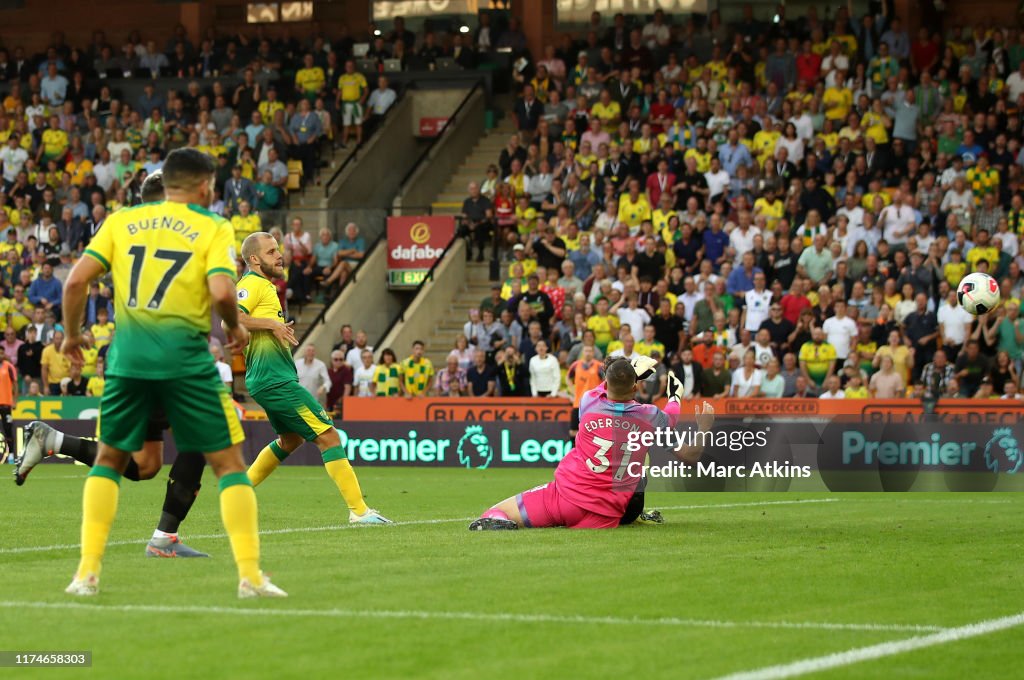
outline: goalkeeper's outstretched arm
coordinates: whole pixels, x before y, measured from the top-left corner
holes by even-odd
[[[667,378],[667,389],[669,397],[665,410],[669,417],[670,426],[674,426],[678,419],[680,412],[680,406],[684,391],[683,383],[670,371]],[[698,430],[704,432],[709,431],[714,424],[714,407],[708,402],[704,400],[702,405],[694,404],[694,411]],[[685,463],[694,464],[700,459],[704,451],[704,445],[683,445],[675,450],[676,456]]]

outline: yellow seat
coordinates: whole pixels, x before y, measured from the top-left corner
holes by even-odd
[[[288,178],[286,188],[289,191],[295,191],[301,189],[301,179],[303,175],[303,171],[302,162],[298,160],[290,160],[287,162],[288,174]]]

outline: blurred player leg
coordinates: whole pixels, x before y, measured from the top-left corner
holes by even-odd
[[[158,526],[146,547],[146,555],[150,557],[208,557],[208,554],[196,550],[181,542],[177,534],[180,524],[187,516],[199,493],[205,460],[201,454],[193,452],[180,452],[171,468],[168,478],[162,514]]]
[[[90,467],[94,466],[98,450],[98,441],[81,438],[63,433],[40,421],[33,421],[26,428],[23,454],[17,459],[14,472],[16,484],[20,486],[24,483],[32,469],[46,458],[56,454],[67,456]],[[123,477],[132,481],[151,478],[155,472],[146,476],[141,474],[138,463],[132,458],[125,469]]]
[[[0,423],[2,423],[3,434],[7,444],[7,449],[6,453],[17,456],[17,450],[15,432],[13,423],[12,410],[11,406],[5,405],[0,407]]]

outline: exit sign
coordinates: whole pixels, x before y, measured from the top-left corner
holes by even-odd
[[[428,270],[392,270],[388,272],[389,276],[389,286],[394,287],[417,287],[425,278]]]

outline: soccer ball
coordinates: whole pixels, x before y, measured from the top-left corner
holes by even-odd
[[[969,313],[973,315],[984,314],[993,310],[1000,303],[1000,290],[998,282],[991,276],[984,273],[977,272],[967,275],[962,279],[957,288],[957,299],[961,306]]]

